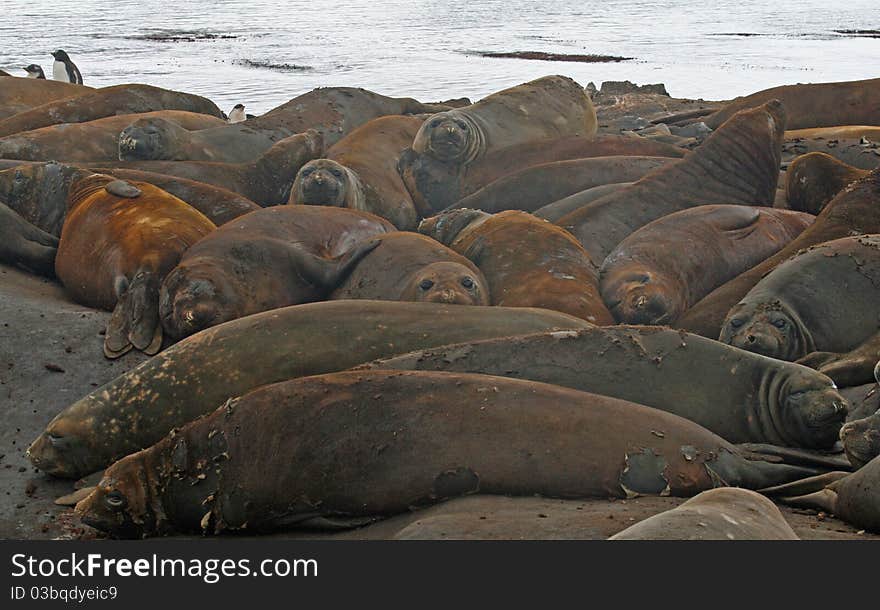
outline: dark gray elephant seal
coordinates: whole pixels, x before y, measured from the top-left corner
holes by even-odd
[[[800,540],[774,503],[762,495],[753,491],[730,487],[723,487],[703,492],[675,508],[650,517],[610,537],[609,540]]]
[[[42,230],[28,222],[17,213],[4,204],[0,202],[0,262],[20,266],[35,273],[51,277],[54,276],[55,257],[57,252],[58,238]]]
[[[839,395],[830,379],[806,367],[759,356],[697,336],[660,327],[635,327],[616,326],[479,341],[434,348],[369,364],[373,369],[425,370],[481,373],[527,379],[615,397],[674,413],[697,423],[735,443],[751,442],[811,448],[827,448],[835,444],[847,411],[846,401]]]

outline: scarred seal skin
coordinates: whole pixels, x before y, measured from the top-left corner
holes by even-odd
[[[821,127],[830,127],[844,125],[877,125],[880,115],[880,79],[811,84],[787,85],[763,90],[750,95],[736,99],[720,110],[703,120],[711,129],[716,129],[739,111],[759,106],[771,100],[778,99],[784,104],[788,117],[788,129],[794,130]]]
[[[784,248],[763,262],[712,291],[687,312],[675,323],[676,327],[711,338],[718,337],[727,314],[761,279],[779,265],[801,250],[817,244],[855,234],[868,233],[880,233],[880,170],[876,170],[847,187],[828,203],[811,226]]]
[[[746,489],[724,487],[703,492],[675,508],[652,516],[631,526],[609,538],[611,540],[800,540],[774,503],[760,494]]]
[[[118,357],[133,347],[152,354],[161,349],[162,331],[158,315],[159,286],[167,273],[175,266],[186,249],[216,228],[211,221],[186,203],[148,183],[121,181],[111,176],[95,174],[73,184],[68,197],[68,213],[61,235],[55,265],[56,274],[73,300],[88,306],[114,311],[105,335],[104,350],[107,357]]]
[[[790,208],[816,215],[820,214],[824,207],[829,202],[848,185],[866,176],[870,172],[846,164],[825,153],[815,152],[797,157],[791,164],[786,173],[786,199]]]
[[[144,451],[131,455],[108,468],[96,489],[76,506],[84,522],[120,537],[140,537],[177,532],[273,531],[319,515],[334,518],[389,515],[471,493],[560,497],[625,497],[638,494],[686,496],[724,484],[754,487],[790,481],[812,471],[799,467],[744,459],[734,446],[690,421],[656,410],[611,398],[538,383],[482,375],[375,371],[340,373],[303,378],[263,387],[180,429]]]
[[[775,196],[779,171],[782,137],[785,127],[785,112],[781,104],[775,100],[757,108],[743,111],[735,115],[710,136],[703,144],[684,158],[652,172],[630,186],[593,202],[561,218],[557,223],[571,232],[597,261],[602,261],[625,238],[637,229],[656,219],[680,210],[710,203],[721,203],[772,206]]]
[[[390,223],[365,212],[321,206],[279,206],[259,210],[236,219],[190,247],[162,284],[159,311],[165,332],[176,341],[209,327],[261,311],[325,299],[359,260],[376,245],[365,244],[369,239],[394,230]]]
[[[587,253],[573,237],[557,226],[521,211],[507,211],[492,215],[478,210],[456,209],[422,221],[418,230],[451,248],[476,264],[486,278],[493,304],[512,307],[539,307],[567,313],[599,325],[612,324],[613,319],[599,296],[597,268]]]
[[[697,423],[734,443],[748,442],[822,449],[834,445],[849,406],[827,377],[808,368],[767,358],[694,335],[659,327],[615,326],[468,342],[414,352],[368,364],[368,368],[467,372],[507,376],[543,382],[632,401],[679,415]]]
[[[2,120],[33,108],[56,100],[77,97],[95,90],[91,87],[46,79],[37,79],[10,77],[9,80],[4,80],[3,85],[0,89],[0,120]]]
[[[366,299],[412,301],[468,305],[490,305],[490,293],[485,278],[474,263],[437,241],[423,235],[407,232],[393,232],[378,236],[372,240],[376,247],[363,256],[348,275],[332,293],[331,299]]]
[[[880,316],[880,235],[872,234],[834,240],[811,247],[781,264],[759,281],[728,314],[720,334],[720,341],[778,359],[793,361],[813,352],[847,352],[857,347],[877,333]]]
[[[130,114],[150,112],[162,110],[180,110],[209,115],[222,118],[223,113],[214,103],[204,97],[142,84],[123,84],[90,91],[76,97],[48,102],[0,121],[0,137],[62,123],[81,123],[118,114]]]
[[[622,241],[607,257],[600,271],[600,285],[603,298],[617,321],[621,323],[659,325],[672,323],[686,310],[715,288],[771,256],[795,238],[816,219],[811,215],[787,210],[733,205],[707,205],[680,211],[649,223]]]
[[[338,371],[360,363],[408,351],[467,340],[515,335],[546,330],[584,328],[588,323],[564,314],[544,310],[359,300],[325,302],[281,308],[257,314],[210,328],[182,341],[68,407],[53,419],[29,450],[30,459],[39,469],[54,475],[74,478],[89,474],[130,453],[153,444],[174,428],[210,411],[230,397],[239,396],[259,386],[296,377]]]
[[[325,158],[311,161],[301,168],[294,183],[288,203],[342,206],[372,213],[388,220],[401,230],[415,230],[418,215],[412,199],[397,169],[401,152],[407,148],[425,119],[411,116],[389,116],[375,119],[358,128],[327,150]]]

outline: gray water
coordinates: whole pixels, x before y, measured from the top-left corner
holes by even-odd
[[[673,96],[722,100],[780,84],[880,77],[880,38],[834,33],[838,30],[880,30],[880,0],[721,0],[709,3],[690,0],[556,0],[548,3],[519,0],[337,0],[194,0],[176,3],[151,0],[82,0],[61,2],[0,0],[0,68],[21,76],[24,64],[40,63],[51,78],[51,51],[63,47],[78,65],[87,85],[102,86],[127,82],[140,82],[206,95],[227,111],[236,103],[245,103],[249,112],[260,113],[317,86],[361,86],[387,95],[410,96],[429,101],[465,96],[476,99],[499,89],[551,73],[567,74],[581,83],[626,79],[640,83],[664,82]],[[596,64],[483,58],[474,51],[536,51],[633,57],[629,62]]]

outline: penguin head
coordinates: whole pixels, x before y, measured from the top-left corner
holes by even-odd
[[[63,62],[69,62],[70,60],[69,56],[64,50],[58,49],[50,54],[57,60]]]
[[[37,78],[44,77],[44,73],[40,65],[34,64],[30,64],[22,69],[27,72],[29,77],[33,78]]]

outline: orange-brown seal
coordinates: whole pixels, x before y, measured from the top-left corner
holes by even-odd
[[[104,350],[106,357],[117,357],[134,347],[152,355],[161,349],[162,331],[158,315],[159,287],[163,278],[175,265],[185,250],[216,228],[212,222],[186,203],[148,183],[122,181],[110,176],[96,174],[74,183],[68,197],[68,212],[61,235],[55,267],[56,274],[74,300],[88,306],[114,311],[105,334]]]
[[[481,211],[458,209],[424,220],[419,227],[420,232],[430,236],[471,260],[482,272],[488,283],[492,304],[514,307],[539,307],[567,313],[599,325],[613,324],[613,319],[599,295],[597,267],[588,254],[573,237],[559,227],[521,211],[507,211],[492,215]]]
[[[786,131],[783,147],[782,162],[789,162],[798,156],[813,152],[824,152],[845,163],[866,170],[872,170],[880,164],[880,126],[862,126],[845,125],[841,126]]]
[[[324,158],[309,162],[300,169],[291,191],[289,203],[340,206],[369,212],[390,221],[400,230],[414,230],[417,223],[417,213],[411,197],[397,169],[400,155],[411,143],[423,122],[422,118],[407,116],[389,116],[375,119],[356,129],[327,150]]]
[[[374,238],[377,246],[364,257],[331,295],[332,299],[366,299],[412,301],[470,305],[488,305],[491,300],[487,283],[481,272],[471,261],[435,240],[420,234],[407,232],[393,232]]]
[[[826,204],[848,185],[865,176],[870,172],[849,165],[825,153],[813,152],[797,157],[790,165],[786,173],[786,199],[790,208],[816,215],[820,213]]]
[[[95,90],[91,87],[46,79],[37,79],[10,77],[0,88],[0,121],[19,113],[25,112],[38,106],[58,100],[82,96]]]

